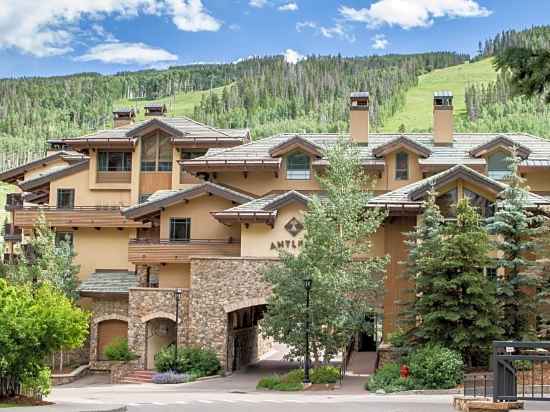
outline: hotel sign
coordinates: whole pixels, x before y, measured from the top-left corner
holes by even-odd
[[[290,239],[288,240],[271,241],[270,250],[285,249],[296,249],[301,247],[304,240]],[[294,238],[304,230],[304,226],[300,221],[293,217],[284,227],[287,232]]]

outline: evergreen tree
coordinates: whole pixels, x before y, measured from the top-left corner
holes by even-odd
[[[488,220],[488,232],[496,237],[494,248],[500,252],[496,262],[496,268],[502,268],[504,273],[498,278],[497,297],[500,308],[500,324],[504,331],[504,336],[508,339],[521,340],[534,334],[534,320],[532,316],[536,308],[535,300],[533,296],[539,280],[532,270],[534,261],[530,257],[534,250],[535,243],[533,239],[541,222],[541,218],[535,215],[527,209],[528,201],[528,192],[524,186],[525,180],[519,174],[518,169],[519,159],[514,153],[509,160],[510,174],[507,181],[508,185],[503,191],[496,203],[495,215]]]
[[[550,337],[550,218],[545,218],[536,236],[535,242],[536,260],[533,271],[538,280],[538,286],[536,297],[537,311],[537,336],[542,339],[548,340]]]
[[[488,263],[489,242],[487,233],[476,210],[470,204],[467,198],[460,200],[457,206],[457,220],[444,223],[435,200],[435,194],[432,190],[427,200],[423,221],[414,233],[410,235],[409,245],[411,249],[408,264],[408,272],[415,280],[417,297],[413,312],[419,322],[415,331],[416,338],[422,343],[439,344],[458,351],[462,354],[466,363],[470,365],[484,363],[492,340],[499,336],[500,330],[494,322],[496,304],[495,297],[495,287],[486,278],[484,268]]]
[[[357,149],[349,143],[341,141],[327,152],[329,165],[326,175],[318,177],[322,188],[326,194],[323,198],[313,197],[304,216],[305,235],[302,248],[295,255],[280,251],[280,262],[267,268],[265,275],[267,281],[273,285],[273,293],[268,302],[268,309],[262,324],[264,332],[274,340],[291,346],[291,356],[302,357],[305,350],[304,343],[305,323],[306,319],[304,277],[312,278],[310,313],[311,320],[310,331],[311,351],[315,360],[322,354],[326,362],[344,348],[352,336],[365,328],[365,317],[378,310],[383,284],[383,275],[387,257],[369,257],[370,238],[377,231],[385,216],[382,211],[365,207],[372,193],[364,191],[366,184]]]

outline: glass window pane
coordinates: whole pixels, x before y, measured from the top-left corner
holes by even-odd
[[[395,179],[398,180],[407,180],[408,178],[408,154],[404,152],[400,152],[396,154],[396,172]]]
[[[166,136],[160,136],[159,139],[159,162],[163,162],[167,163],[168,162],[172,163],[172,156],[173,152],[172,145],[170,139],[170,137]]]
[[[122,171],[122,160],[123,154],[119,152],[110,152],[108,158],[109,156],[108,165],[108,171]]]
[[[287,179],[294,180],[305,180],[310,179],[310,160],[308,156],[304,154],[299,153],[295,154],[292,154],[287,157]]]
[[[57,207],[60,208],[74,208],[74,189],[58,189],[57,194]]]
[[[150,136],[141,139],[142,149],[141,157],[142,171],[154,171],[156,168],[157,142],[156,136]]]
[[[455,188],[441,195],[436,199],[436,203],[439,207],[442,215],[446,218],[456,218],[456,208],[458,197],[458,189]]]
[[[191,222],[190,218],[172,218],[170,221],[170,240],[175,241],[190,241],[190,230]]]
[[[99,151],[101,152],[98,152],[98,171],[105,172],[103,171],[107,171],[108,159],[108,152],[103,151]]]
[[[71,232],[56,232],[55,237],[55,242],[56,246],[60,246],[62,242],[67,242],[72,249],[74,243],[73,238],[73,233]]]
[[[126,171],[131,171],[132,169],[132,153],[128,152],[125,152],[124,155],[124,161],[123,170]]]
[[[487,199],[480,195],[468,189],[464,189],[464,196],[468,198],[472,206],[475,207],[480,215],[484,217],[489,217],[493,216],[494,212],[494,204]]]
[[[510,172],[508,168],[508,160],[509,154],[502,152],[496,152],[488,157],[487,161],[488,165],[488,176],[494,179],[500,180],[508,176]]]

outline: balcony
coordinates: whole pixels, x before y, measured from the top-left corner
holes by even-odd
[[[22,229],[19,227],[14,227],[9,223],[5,223],[4,226],[3,236],[5,241],[20,242],[21,242],[22,238]]]
[[[108,184],[115,183],[131,183],[131,172],[127,171],[114,171],[104,172],[98,171],[96,177],[96,183]]]
[[[40,214],[43,213],[49,225],[55,227],[110,227],[143,228],[150,227],[150,223],[143,223],[127,219],[120,213],[120,207],[106,206],[80,206],[72,208],[64,208],[33,206],[26,206],[15,209],[14,218],[13,222],[15,226],[26,227],[31,227],[35,225]]]
[[[132,239],[129,243],[129,261],[136,264],[143,263],[188,263],[191,256],[240,256],[240,240],[231,238],[226,240],[216,239],[192,239],[188,241],[155,240],[145,239]]]

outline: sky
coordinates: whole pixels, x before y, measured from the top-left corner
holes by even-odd
[[[433,51],[453,51],[475,54],[480,40],[490,38],[502,30],[521,29],[550,22],[550,0],[0,0],[0,77],[41,76],[62,75],[81,72],[115,73],[119,71],[166,68],[172,65],[204,63],[234,62],[251,56],[284,55],[289,62],[295,62],[309,55],[341,54],[346,56]]]

